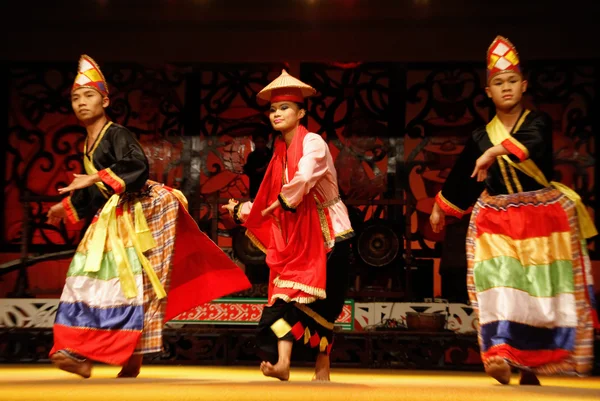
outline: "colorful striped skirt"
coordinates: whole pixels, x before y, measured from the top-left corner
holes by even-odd
[[[141,193],[134,196],[122,195],[116,208],[119,245],[107,239],[101,258],[100,269],[95,272],[86,271],[85,267],[93,237],[98,227],[99,211],[80,243],[68,271],[54,326],[54,346],[51,354],[62,349],[80,356],[104,363],[122,365],[135,353],[146,353],[162,351],[162,331],[167,298],[158,299],[151,283],[141,264],[123,215],[123,206],[127,203],[132,226],[135,214],[134,203],[139,200],[149,229],[156,245],[144,254],[164,289],[168,291],[171,266],[175,245],[177,219],[180,206],[179,199],[163,186],[149,181]],[[122,286],[118,252],[113,249],[114,245],[123,246],[132,272],[136,295],[132,297],[125,296]]]
[[[585,241],[580,236],[575,204],[556,189],[548,189],[507,195],[491,196],[484,192],[473,209],[467,239],[467,258],[468,266],[467,283],[470,300],[479,318],[478,336],[483,362],[494,356],[504,358],[511,366],[541,374],[587,374],[591,371],[593,359],[593,335],[595,316],[591,269]]]

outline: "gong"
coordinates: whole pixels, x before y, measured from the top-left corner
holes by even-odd
[[[367,222],[359,232],[357,240],[357,251],[359,256],[364,263],[370,266],[377,267],[382,267],[391,264],[398,256],[400,249],[400,239],[398,233],[385,221],[376,219]]]
[[[266,255],[258,248],[253,243],[245,234],[246,228],[238,227],[233,230],[232,236],[233,242],[233,248],[235,256],[245,265],[261,265],[265,264]]]

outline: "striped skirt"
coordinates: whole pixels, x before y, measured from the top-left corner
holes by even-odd
[[[126,297],[122,290],[116,252],[113,252],[111,241],[106,241],[99,271],[89,272],[84,269],[90,245],[96,228],[99,211],[80,243],[68,271],[54,326],[54,346],[51,354],[59,350],[65,350],[89,359],[110,364],[122,365],[135,353],[147,353],[162,351],[162,331],[166,302],[165,298],[159,300],[140,262],[128,230],[122,218],[117,218],[117,231],[133,274],[137,295],[131,298]],[[170,272],[175,245],[176,226],[180,204],[176,196],[159,184],[150,181],[137,197],[122,195],[116,210],[116,216],[123,216],[123,206],[126,200],[129,207],[129,216],[133,221],[135,200],[140,200],[145,217],[156,246],[144,253],[163,287],[168,291]]]
[[[503,357],[511,366],[541,374],[589,374],[593,361],[593,334],[595,317],[591,270],[586,244],[580,236],[575,204],[557,190],[549,188],[537,191],[495,196],[483,193],[473,211],[467,236],[468,288],[470,300],[479,318],[478,336],[483,362],[492,357]]]

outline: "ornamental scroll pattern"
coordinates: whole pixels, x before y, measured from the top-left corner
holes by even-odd
[[[65,64],[12,66],[9,70],[9,124],[5,158],[6,172],[4,180],[5,211],[4,220],[4,244],[18,244],[21,240],[23,205],[20,201],[25,194],[33,195],[58,196],[57,189],[67,185],[73,174],[82,171],[82,151],[85,132],[76,119],[72,110],[70,100],[70,91],[75,75],[76,64]],[[186,68],[167,66],[160,69],[149,69],[136,64],[120,65],[108,64],[102,68],[108,82],[112,100],[107,113],[112,120],[127,127],[137,134],[149,158],[151,166],[151,178],[178,188],[183,175],[180,170],[183,128],[182,119]],[[32,248],[49,249],[75,246],[81,236],[84,223],[74,227],[54,227],[46,223],[46,212],[53,202],[29,202],[30,214],[29,224]]]

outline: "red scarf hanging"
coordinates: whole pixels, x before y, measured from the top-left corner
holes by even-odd
[[[246,223],[247,235],[267,253],[266,261],[270,269],[269,300],[270,305],[279,298],[287,302],[294,301],[301,303],[310,303],[316,300],[325,298],[326,274],[326,250],[317,205],[312,191],[308,193],[297,207],[295,213],[277,207],[272,216],[262,217],[261,212],[277,200],[284,183],[285,165],[287,159],[287,182],[291,181],[297,171],[299,162],[303,154],[303,141],[308,132],[304,126],[300,125],[287,151],[285,143],[281,138],[276,141],[273,157],[268,167]]]

